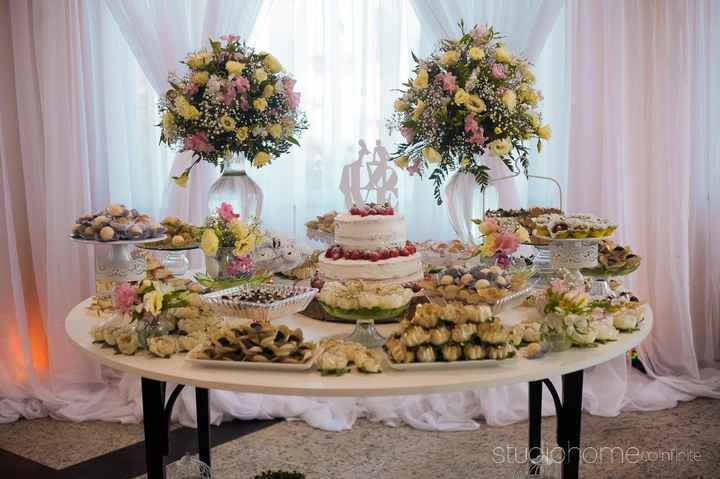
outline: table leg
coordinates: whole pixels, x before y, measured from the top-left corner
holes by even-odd
[[[529,399],[528,403],[529,413],[529,444],[528,448],[529,468],[529,475],[540,474],[540,467],[535,461],[541,454],[541,429],[542,407],[542,381],[533,381],[529,383]]]
[[[581,424],[583,380],[583,370],[562,375],[562,398],[562,411],[558,419],[559,435],[561,442],[560,446],[564,449],[565,457],[562,466],[562,479],[575,479],[579,477]]]
[[[164,382],[143,378],[141,380],[146,459],[147,479],[165,479],[164,453],[167,441],[167,426],[164,411]]]
[[[203,462],[209,467],[211,466],[210,447],[210,428],[209,405],[209,390],[202,388],[196,388],[196,407],[197,425],[199,460]]]

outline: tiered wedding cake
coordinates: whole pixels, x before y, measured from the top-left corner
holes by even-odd
[[[326,279],[343,281],[353,279],[358,279],[379,284],[396,284],[416,281],[423,278],[422,263],[414,245],[406,239],[406,228],[403,216],[395,213],[391,206],[370,204],[351,208],[350,212],[338,215],[335,219],[335,245],[331,247],[320,257],[319,266],[320,274]]]

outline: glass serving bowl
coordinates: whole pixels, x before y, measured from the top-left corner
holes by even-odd
[[[264,285],[259,287],[267,290],[271,289],[289,294],[288,298],[266,303],[228,299],[223,297],[245,290],[256,288],[256,286],[249,286],[245,285],[205,294],[202,297],[218,315],[231,316],[256,320],[272,320],[291,315],[305,310],[318,292],[315,288],[284,286]]]
[[[389,309],[375,308],[361,308],[348,310],[332,306],[322,302],[318,301],[325,312],[338,319],[353,322],[364,320],[373,320],[378,323],[394,321],[399,317],[403,316],[409,305],[409,303],[398,308]]]

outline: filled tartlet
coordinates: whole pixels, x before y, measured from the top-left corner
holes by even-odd
[[[534,219],[534,226],[533,234],[541,238],[560,239],[569,239],[602,238],[611,236],[617,228],[617,225],[611,223],[607,220],[603,219],[591,214],[564,215],[560,214],[548,214],[541,215]]]

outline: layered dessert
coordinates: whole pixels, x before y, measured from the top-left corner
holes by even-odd
[[[416,281],[423,277],[422,264],[415,245],[406,240],[406,229],[404,216],[397,214],[391,206],[370,204],[351,208],[349,212],[338,215],[335,219],[334,243],[319,259],[319,271],[323,278],[340,281],[357,279],[375,283],[388,284],[399,284]]]

